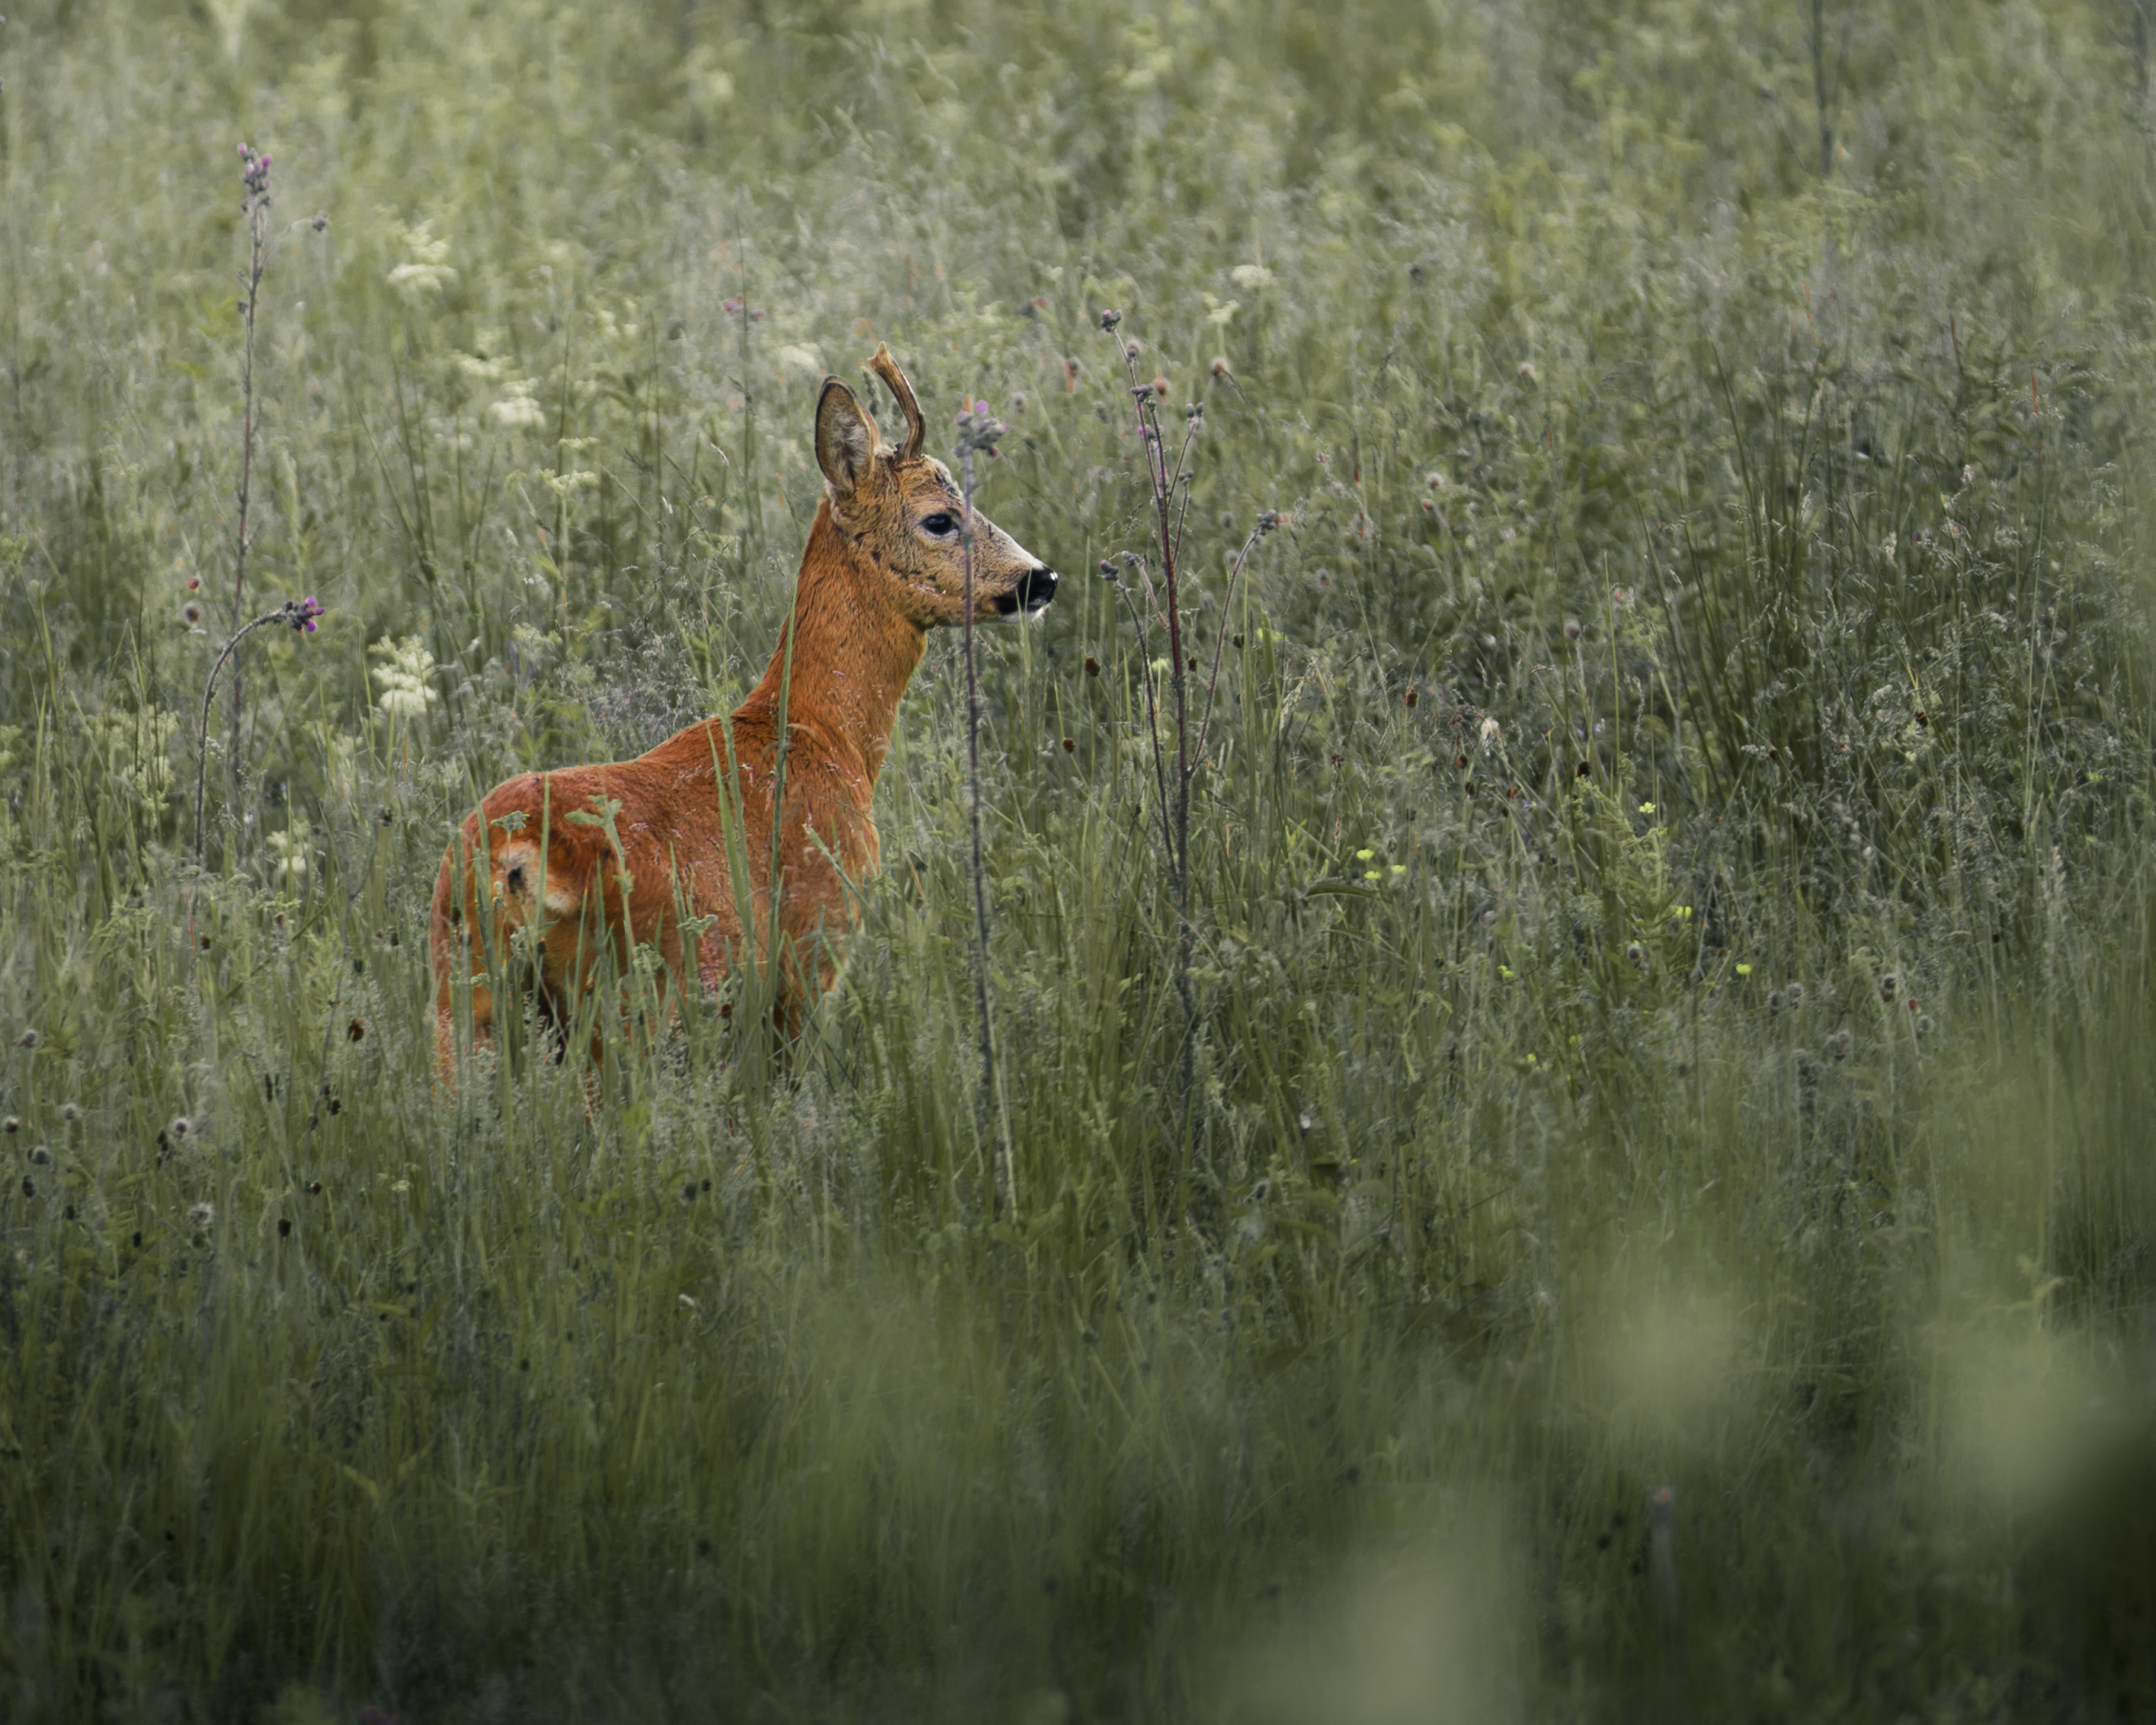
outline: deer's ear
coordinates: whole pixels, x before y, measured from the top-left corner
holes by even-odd
[[[834,376],[825,377],[818,403],[815,429],[815,448],[819,465],[834,493],[842,497],[850,495],[872,468],[880,439],[875,423],[846,383]]]

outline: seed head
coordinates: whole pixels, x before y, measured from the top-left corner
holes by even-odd
[[[1787,985],[1784,992],[1784,999],[1792,1010],[1801,1006],[1804,999],[1804,990],[1801,983],[1793,982]]]
[[[1152,390],[1156,396],[1165,398],[1170,392],[1170,383],[1163,373],[1157,373],[1152,383]]]
[[[1537,377],[1537,370],[1532,362],[1522,361],[1517,367],[1517,376],[1522,382],[1533,382]]]
[[[38,1031],[33,1028],[24,1029],[15,1041],[17,1048],[26,1050],[34,1050],[38,1045],[39,1039]]]
[[[1563,629],[1565,639],[1569,641],[1577,641],[1581,638],[1582,626],[1578,619],[1568,617],[1564,621]]]
[[[1921,1014],[1916,1018],[1913,1027],[1916,1034],[1920,1040],[1928,1037],[1935,1028],[1934,1020],[1929,1014]]]
[[[1626,958],[1636,968],[1645,969],[1647,961],[1647,954],[1643,944],[1635,941],[1628,945],[1625,950]]]
[[[1881,998],[1891,1002],[1897,993],[1897,977],[1890,973],[1881,978],[1879,984]]]
[[[1845,1028],[1835,1031],[1826,1039],[1825,1045],[1827,1051],[1833,1059],[1839,1060],[1845,1059],[1850,1051],[1852,1040],[1850,1031]]]
[[[0,1120],[0,1133],[12,1135],[20,1132],[20,1122],[18,1117],[9,1115]]]
[[[1142,345],[1134,340],[1130,340],[1123,343],[1123,351],[1127,359],[1135,360],[1142,355]]]
[[[213,1223],[215,1216],[214,1206],[208,1202],[198,1202],[191,1208],[188,1213],[188,1219],[192,1226],[198,1230],[206,1230]]]
[[[199,591],[201,587],[201,578],[198,576],[190,576],[185,584],[187,590],[192,593]]]
[[[1105,331],[1114,331],[1122,321],[1122,312],[1111,309],[1105,309],[1100,314],[1101,327]]]
[[[349,1040],[356,1043],[364,1039],[366,1029],[363,1022],[360,1018],[354,1018],[347,1024],[346,1034]]]
[[[40,1167],[49,1166],[54,1159],[48,1146],[41,1144],[33,1147],[28,1153],[28,1160],[32,1165]]]
[[[1065,752],[1075,752],[1075,744],[1074,739],[1069,737],[1065,737],[1061,739],[1062,747]]]
[[[199,624],[203,614],[200,605],[191,600],[183,603],[181,608],[181,617],[184,624],[191,629]]]
[[[1224,356],[1219,356],[1214,357],[1210,365],[1210,374],[1215,377],[1224,377],[1229,374],[1229,365]]]
[[[73,1123],[81,1119],[84,1111],[78,1103],[71,1101],[63,1104],[59,1111],[64,1122]]]
[[[192,1123],[187,1117],[182,1115],[175,1117],[170,1123],[167,1131],[173,1139],[184,1139],[192,1130]]]

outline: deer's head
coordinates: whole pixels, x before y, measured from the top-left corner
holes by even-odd
[[[884,444],[875,419],[850,388],[835,376],[825,378],[818,404],[814,440],[819,463],[826,479],[832,516],[846,542],[884,590],[880,596],[920,629],[958,624],[964,617],[966,510],[962,491],[942,464],[921,452],[923,420],[911,384],[881,345],[870,364],[889,385],[906,421],[907,431],[896,449]],[[1059,577],[976,509],[971,519],[974,614],[979,619],[1037,616],[1052,599]]]

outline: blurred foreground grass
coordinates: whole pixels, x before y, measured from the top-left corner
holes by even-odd
[[[0,1667],[11,1718],[2118,1718],[2156,1707],[2151,1308],[2155,928],[2144,541],[2150,237],[2145,69],[2129,4],[999,6],[29,6],[0,28],[0,262],[8,387],[0,475]],[[993,1218],[973,1099],[959,681],[939,640],[905,710],[879,807],[887,862],[850,977],[776,1080],[706,1013],[665,1045],[615,1045],[595,1112],[576,1073],[514,1048],[443,1103],[430,1084],[424,901],[453,819],[510,771],[627,754],[739,697],[774,639],[814,498],[812,386],[891,338],[939,424],[978,393],[1014,426],[984,506],[1069,578],[1044,625],[987,638],[997,1031],[1006,1054],[1017,1203]],[[1183,1034],[1142,705],[1152,655],[1094,567],[1146,543],[1145,495],[1101,306],[1205,418],[1191,515],[1199,639],[1230,638],[1194,825],[1198,1017],[1188,1214],[1173,1204]],[[249,612],[310,592],[333,607],[321,636],[249,643],[239,750],[213,736],[208,867],[192,865],[193,716],[231,607],[239,137],[272,151],[280,232],[264,292]],[[1289,511],[1230,608],[1225,562],[1263,508]]]

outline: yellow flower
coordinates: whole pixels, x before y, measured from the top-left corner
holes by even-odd
[[[1656,811],[1656,805],[1652,801],[1641,803],[1639,806],[1639,812],[1644,815],[1650,815]]]
[[[1752,973],[1753,967],[1748,963],[1739,963],[1735,968],[1737,974],[1740,976],[1748,976]]]

